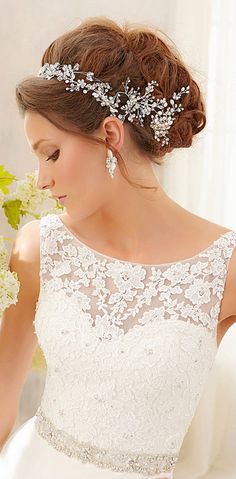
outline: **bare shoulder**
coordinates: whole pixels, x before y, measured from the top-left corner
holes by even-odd
[[[20,228],[17,232],[13,243],[10,260],[12,261],[17,258],[23,262],[25,261],[29,263],[32,262],[39,265],[39,246],[40,242],[39,235],[39,226],[40,220],[32,220],[27,223]]]
[[[21,253],[26,252],[31,255],[32,254],[34,255],[39,249],[39,228],[40,220],[33,220],[31,221],[30,221],[24,225],[17,231],[15,239],[13,245],[14,243],[14,252],[16,252],[17,248],[21,248]]]
[[[186,217],[187,224],[189,224],[189,231],[191,232],[192,231],[194,235],[196,231],[200,232],[199,233],[199,237],[203,237],[207,242],[208,239],[210,243],[211,240],[217,239],[217,234],[218,236],[225,233],[229,231],[231,231],[230,228],[225,227],[217,223],[208,220],[202,217],[185,210],[187,212]]]

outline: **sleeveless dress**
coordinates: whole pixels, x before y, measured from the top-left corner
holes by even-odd
[[[175,262],[155,265],[133,263],[108,256],[89,247],[71,233],[57,214],[49,214],[40,219],[40,292],[36,306],[34,322],[35,332],[46,359],[47,369],[44,392],[36,414],[12,433],[3,447],[0,455],[3,470],[2,479],[172,479],[182,443],[197,407],[217,352],[217,324],[229,263],[236,244],[236,232],[231,230],[222,234],[204,250],[192,257]]]

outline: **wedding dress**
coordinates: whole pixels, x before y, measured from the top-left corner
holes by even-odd
[[[49,214],[40,219],[40,292],[36,307],[34,322],[35,332],[46,359],[47,371],[44,392],[36,414],[22,425],[9,437],[0,454],[5,479],[172,479],[182,443],[197,407],[217,352],[217,323],[230,259],[236,244],[236,232],[231,230],[221,234],[205,249],[193,257],[170,263],[152,265],[135,263],[117,259],[99,252],[82,243],[65,225],[57,214]]]

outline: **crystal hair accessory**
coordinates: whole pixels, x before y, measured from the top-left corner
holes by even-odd
[[[135,89],[129,86],[130,79],[128,76],[126,81],[122,83],[124,87],[124,91],[118,91],[114,96],[110,96],[106,93],[114,88],[109,84],[95,77],[92,71],[87,72],[79,71],[81,66],[77,62],[73,67],[70,63],[61,65],[57,62],[53,64],[45,63],[39,70],[37,76],[49,80],[55,77],[60,81],[64,81],[71,85],[65,89],[72,92],[77,91],[81,91],[86,94],[91,90],[94,97],[103,106],[109,107],[111,116],[117,116],[123,123],[126,119],[131,122],[136,118],[143,128],[143,121],[145,117],[151,115],[150,127],[152,128],[154,135],[154,139],[160,142],[162,138],[162,146],[169,144],[168,131],[175,119],[175,113],[180,112],[184,110],[181,103],[175,103],[185,94],[189,94],[189,85],[185,87],[183,86],[178,93],[174,92],[172,98],[168,100],[165,98],[158,99],[151,95],[154,89],[154,85],[158,86],[157,81],[153,80],[146,85],[144,95],[140,95],[140,88]],[[126,95],[127,99],[126,103],[120,106],[121,95]],[[85,75],[86,79],[75,80],[75,74]]]

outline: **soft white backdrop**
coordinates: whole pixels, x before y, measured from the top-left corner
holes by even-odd
[[[24,135],[23,124],[15,105],[15,84],[24,77],[37,72],[42,54],[49,43],[66,30],[75,26],[86,17],[105,15],[117,21],[141,22],[159,27],[171,37],[201,88],[206,99],[207,113],[207,127],[195,138],[192,148],[179,150],[171,154],[165,166],[154,168],[164,188],[171,197],[187,209],[208,219],[236,231],[236,216],[235,212],[236,198],[236,141],[234,115],[236,103],[236,67],[234,59],[236,4],[234,0],[143,0],[96,1],[66,0],[42,0],[38,3],[31,0],[22,0],[18,3],[13,0],[0,0],[1,18],[1,87],[0,91],[1,151],[1,162],[20,179],[26,172],[37,168],[37,161],[30,152]],[[212,372],[194,418],[184,440],[174,479],[236,479],[236,414],[233,406],[236,402],[236,325],[232,325],[221,343]],[[30,372],[22,397],[15,428],[34,413],[44,386],[44,376]],[[1,220],[1,234],[13,236],[13,232],[2,215]]]

